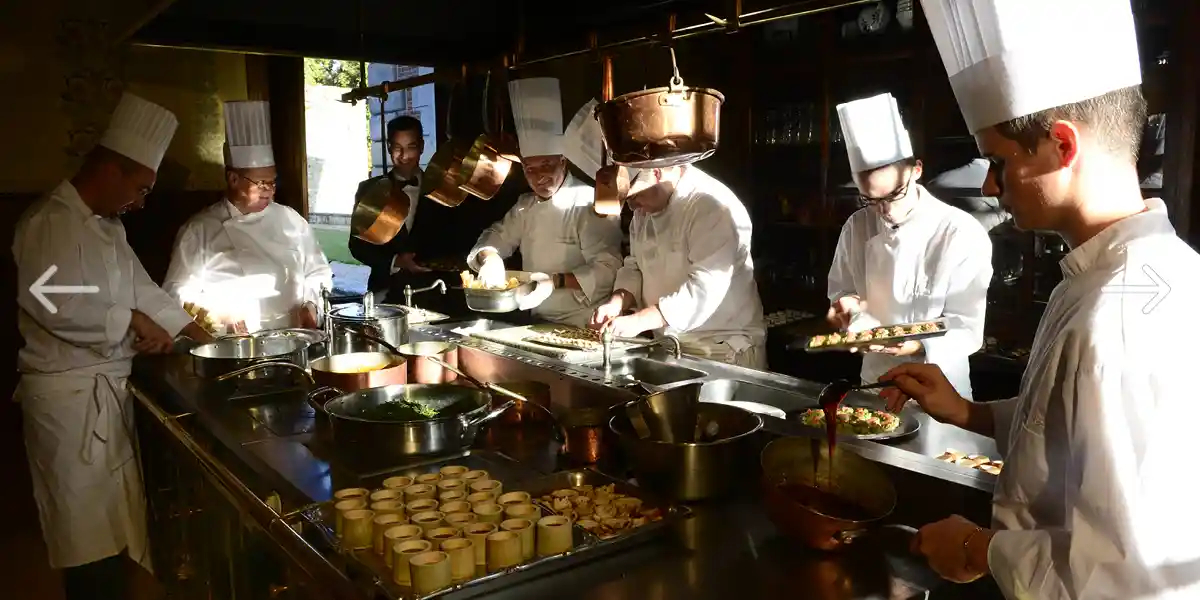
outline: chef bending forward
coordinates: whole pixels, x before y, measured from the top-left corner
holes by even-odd
[[[135,354],[168,352],[181,332],[203,343],[212,340],[183,309],[151,280],[127,242],[119,214],[139,203],[155,184],[157,167],[176,129],[177,119],[168,110],[127,93],[121,100],[98,147],[89,154],[77,175],[31,206],[16,224],[12,250],[18,272],[18,326],[27,344],[19,351],[20,382],[15,394],[23,413],[24,435],[41,525],[52,568],[62,569],[67,600],[124,599],[129,595],[125,554],[150,569],[144,498],[133,430],[133,408],[126,384]],[[96,286],[93,293],[56,293],[39,297],[31,289],[37,283],[58,286]]]
[[[616,336],[627,337],[651,331],[679,336],[684,353],[756,369],[766,369],[765,332],[762,307],[753,273],[750,218],[744,206],[729,188],[694,166],[641,170],[631,183],[628,202],[635,212],[630,228],[630,253],[617,275],[614,295],[594,312],[590,323],[593,327],[610,329]]]
[[[983,155],[993,162],[982,191],[999,199],[1021,229],[1058,232],[1072,249],[1061,262],[1064,278],[1053,293],[1040,322],[1017,398],[977,405],[962,398],[934,365],[903,365],[884,375],[904,391],[887,391],[892,411],[911,395],[936,419],[994,437],[1006,463],[995,485],[992,522],[986,529],[956,516],[922,527],[913,545],[942,576],[964,582],[990,573],[1008,598],[1048,600],[1087,599],[1200,599],[1200,520],[1194,519],[1197,486],[1181,459],[1194,452],[1196,434],[1195,342],[1185,333],[1200,304],[1200,256],[1175,234],[1162,200],[1143,200],[1135,160],[1146,117],[1135,28],[1128,0],[1100,0],[1016,3],[1006,0],[977,0],[969,11],[957,0],[924,0],[925,11],[964,114]],[[960,45],[975,47],[980,39],[1001,40],[1005,53],[989,59],[988,69],[958,76],[983,57],[959,54]],[[1079,59],[1066,71],[1048,57],[1066,53]],[[1061,26],[1073,28],[1070,39],[1039,34]],[[1081,10],[1089,11],[1085,26],[1076,21]]]
[[[292,208],[275,203],[276,173],[270,136],[269,105],[265,102],[225,102],[226,132],[226,198],[200,211],[180,229],[163,288],[191,309],[208,317],[218,333],[239,333],[293,327],[316,328],[317,306],[322,288],[332,288],[332,271],[307,221]]]
[[[594,188],[569,174],[563,152],[563,132],[558,79],[536,78],[509,82],[525,177],[533,191],[523,195],[503,219],[485,230],[468,256],[468,263],[487,285],[504,285],[506,278],[503,260],[520,250],[524,270],[549,276],[526,301],[537,315],[550,321],[580,327],[586,326],[595,307],[608,299],[620,263],[621,225],[615,217],[600,217],[593,212]]]

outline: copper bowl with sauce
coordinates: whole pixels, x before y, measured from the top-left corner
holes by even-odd
[[[837,550],[870,530],[891,514],[896,504],[896,492],[893,484],[879,465],[847,450],[834,450],[831,464],[829,448],[822,439],[815,438],[779,438],[767,445],[761,455],[763,499],[767,514],[780,532],[813,548],[824,550]]]

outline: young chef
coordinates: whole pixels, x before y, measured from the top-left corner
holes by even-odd
[[[1183,517],[1195,509],[1195,483],[1179,470],[1180,458],[1193,452],[1195,433],[1194,341],[1181,334],[1180,324],[1192,322],[1200,299],[1200,256],[1175,234],[1161,199],[1143,200],[1134,160],[1146,117],[1135,28],[1128,0],[1060,0],[1053,2],[923,0],[924,9],[960,106],[983,155],[993,162],[983,192],[999,198],[1021,229],[1059,232],[1072,249],[1061,263],[1064,276],[1044,312],[1017,399],[984,404],[965,402],[934,365],[903,365],[886,374],[937,419],[995,437],[1006,463],[995,488],[991,528],[981,528],[958,516],[922,527],[913,545],[943,577],[962,582],[991,573],[1008,598],[1200,598],[1200,521]],[[894,410],[904,397],[892,392],[888,403]]]
[[[678,336],[686,353],[755,369],[766,369],[765,328],[750,252],[752,222],[744,206],[726,186],[692,165],[641,171],[631,181],[628,202],[635,212],[630,227],[630,253],[618,273],[613,296],[595,311],[590,325],[610,329],[618,336],[634,336],[649,330]],[[630,315],[621,316],[628,309],[638,309]]]
[[[128,244],[119,214],[140,201],[154,186],[157,169],[176,129],[178,120],[166,109],[130,94],[124,94],[98,146],[90,152],[77,175],[31,206],[17,222],[12,250],[18,273],[18,327],[27,344],[19,353],[20,382],[15,395],[23,410],[24,433],[35,497],[51,566],[62,570],[67,600],[127,598],[128,557],[149,568],[144,498],[133,438],[133,407],[125,384],[135,354],[170,352],[176,335],[183,334],[205,343],[212,340],[172,298],[155,285]],[[96,286],[95,293],[56,293],[39,299],[32,288],[41,284]]]
[[[863,358],[862,379],[872,383],[891,368],[909,361],[938,364],[962,396],[972,398],[968,357],[982,346],[987,292],[992,273],[990,237],[978,222],[966,212],[945,204],[918,183],[923,164],[913,156],[910,140],[894,98],[887,93],[837,106],[855,184],[865,207],[852,215],[843,226],[828,277],[829,321],[838,328],[859,331],[879,326],[946,318],[949,332],[943,337],[886,346],[871,346]]]
[[[594,189],[568,173],[564,147],[559,81],[553,78],[532,78],[509,82],[509,90],[525,176],[533,191],[521,196],[505,217],[485,230],[468,256],[468,262],[486,285],[503,285],[506,279],[503,259],[520,250],[525,271],[548,274],[554,286],[548,297],[533,309],[535,314],[549,321],[585,327],[595,307],[609,298],[621,259],[621,233],[619,220],[614,217],[599,217],[593,211]]]
[[[164,285],[165,290],[186,304],[204,310],[221,325],[232,325],[251,333],[260,330],[316,326],[316,308],[322,287],[332,288],[332,271],[307,221],[290,207],[273,202],[276,186],[276,171],[271,142],[268,102],[257,101],[225,102],[226,142],[226,198],[194,215],[180,230]]]

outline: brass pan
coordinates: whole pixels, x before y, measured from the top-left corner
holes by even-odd
[[[410,210],[411,201],[407,194],[394,186],[391,177],[385,177],[371,184],[362,198],[355,204],[351,219],[351,231],[355,237],[371,243],[380,245],[388,243],[398,234]]]
[[[468,192],[460,187],[466,182],[462,174],[464,160],[470,151],[470,147],[458,140],[448,140],[438,149],[425,170],[425,176],[422,181],[421,194],[447,207],[456,207],[466,199]]]

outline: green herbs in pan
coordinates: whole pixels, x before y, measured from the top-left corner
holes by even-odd
[[[392,421],[399,422],[421,420],[438,417],[438,411],[428,406],[405,401],[392,401],[381,403],[364,409],[358,414],[360,418],[379,421]]]

